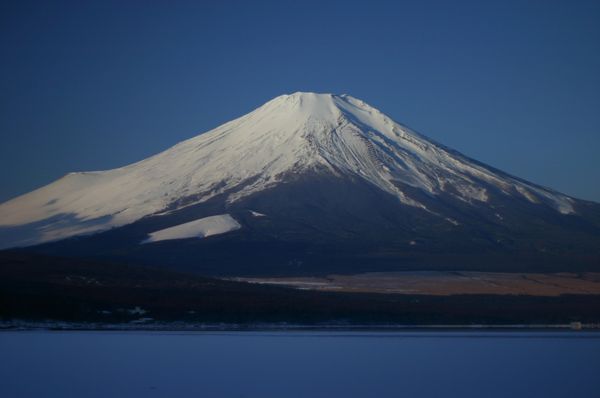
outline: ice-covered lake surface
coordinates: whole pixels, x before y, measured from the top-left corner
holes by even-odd
[[[26,331],[0,333],[0,396],[7,397],[453,397],[597,397],[600,387],[600,334],[587,332],[431,332],[197,332],[71,332]]]

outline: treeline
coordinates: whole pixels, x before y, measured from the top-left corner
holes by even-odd
[[[118,323],[147,318],[162,322],[227,323],[246,324],[280,322],[309,325],[329,323],[362,324],[553,324],[574,322],[593,323],[600,322],[600,296],[591,295],[551,297],[479,295],[438,296],[314,292],[274,286],[257,285],[207,278],[157,269],[64,258],[50,257],[11,251],[0,252],[0,319],[47,320]]]

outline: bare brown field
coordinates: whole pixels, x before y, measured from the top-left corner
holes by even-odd
[[[476,294],[545,296],[557,296],[567,294],[600,294],[600,273],[499,273],[477,272],[451,272],[425,271],[423,272],[382,272],[351,275],[332,275],[325,277],[292,277],[270,278],[235,278],[235,280],[259,284],[281,285],[306,290],[370,293],[441,295]]]

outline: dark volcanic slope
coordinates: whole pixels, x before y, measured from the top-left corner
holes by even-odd
[[[395,197],[357,179],[345,179],[314,174],[301,176],[233,203],[226,203],[224,194],[204,203],[187,207],[165,215],[147,217],[130,225],[88,237],[78,237],[35,247],[30,249],[46,254],[91,257],[166,267],[208,275],[319,275],[373,271],[415,270],[421,269],[542,272],[555,271],[600,271],[600,229],[595,225],[596,205],[582,206],[577,210],[590,215],[586,218],[560,214],[552,209],[538,206],[525,200],[507,202],[503,195],[490,195],[488,206],[473,207],[449,195],[432,200],[424,196],[419,200],[430,201],[430,210],[452,217],[456,225],[427,211],[399,205]],[[141,245],[149,232],[208,216],[228,212],[242,225],[241,229],[222,235],[201,239],[173,240]],[[502,209],[502,220],[497,217],[497,209]],[[254,216],[252,211],[266,214],[261,217]]]

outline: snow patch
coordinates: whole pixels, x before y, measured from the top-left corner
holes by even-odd
[[[193,238],[202,238],[210,236],[217,235],[240,229],[241,225],[232,217],[228,214],[221,214],[200,219],[157,231],[149,234],[149,238],[140,243],[143,244],[167,240]]]

